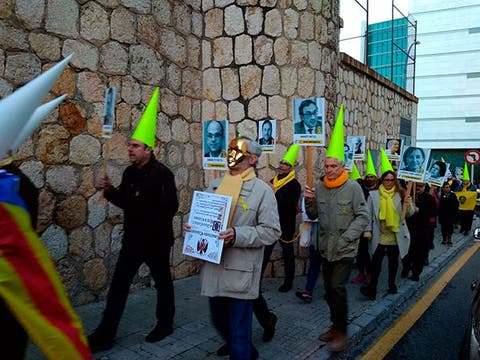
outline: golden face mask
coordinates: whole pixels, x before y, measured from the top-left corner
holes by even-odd
[[[229,144],[228,149],[228,167],[231,168],[235,167],[239,163],[246,157],[251,155],[247,150],[248,145],[248,141],[245,139],[237,139],[237,138],[232,140]]]

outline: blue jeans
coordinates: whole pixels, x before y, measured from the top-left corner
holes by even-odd
[[[306,290],[313,294],[313,290],[318,279],[320,273],[321,259],[320,255],[317,249],[313,245],[309,245],[309,266],[307,274],[307,279],[305,287],[305,291]]]
[[[250,360],[253,353],[257,352],[252,343],[252,330],[253,304],[251,300],[238,299],[223,297],[210,297],[209,301],[212,320],[214,326],[230,348],[230,360]]]

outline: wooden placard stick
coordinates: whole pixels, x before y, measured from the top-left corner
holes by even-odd
[[[411,180],[407,185],[406,195],[410,195],[412,188],[412,187],[414,183]],[[404,220],[406,216],[407,206],[407,205],[404,201],[402,211],[402,220]],[[412,205],[413,207],[413,202]]]
[[[309,187],[313,187],[313,181],[312,176],[313,178],[312,169],[312,148],[311,146],[307,146],[306,149],[306,185]]]

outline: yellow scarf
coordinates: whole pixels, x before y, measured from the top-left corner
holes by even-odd
[[[3,159],[0,159],[0,168],[11,164],[13,161],[13,157],[10,156]]]
[[[379,220],[385,220],[386,227],[396,234],[399,230],[400,217],[397,211],[393,200],[395,195],[395,187],[389,190],[385,189],[382,183],[379,187],[380,198],[379,205]]]
[[[348,175],[346,171],[347,170],[343,170],[342,174],[337,178],[333,180],[329,180],[325,175],[324,179],[324,183],[326,187],[330,189],[339,187],[345,183],[348,179]]]
[[[231,209],[228,221],[228,226],[230,227],[231,220],[239,197],[242,186],[244,181],[250,180],[256,177],[253,167],[252,166],[238,175],[232,176],[228,171],[224,176],[216,191],[217,194],[231,196],[232,198]]]
[[[274,189],[275,192],[281,188],[283,186],[294,179],[295,177],[295,172],[293,169],[288,175],[281,179],[278,179],[278,175],[276,175],[273,179],[273,184],[275,191]]]

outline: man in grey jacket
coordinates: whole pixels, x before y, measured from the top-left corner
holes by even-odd
[[[325,177],[314,187],[305,186],[304,195],[307,215],[312,219],[318,218],[318,232],[317,245],[322,261],[323,277],[327,303],[329,307],[332,324],[329,330],[319,336],[319,340],[329,343],[329,347],[332,352],[344,351],[347,346],[347,333],[348,311],[346,284],[349,279],[353,262],[358,248],[358,239],[370,221],[362,189],[358,183],[349,179],[344,164],[343,139],[343,107],[341,107],[326,154],[325,165]]]
[[[202,271],[201,294],[209,297],[212,321],[215,327],[226,343],[217,353],[222,356],[230,353],[231,359],[258,359],[258,352],[252,344],[253,299],[258,298],[264,246],[272,244],[280,237],[281,231],[274,191],[264,182],[256,177],[254,167],[261,153],[261,146],[256,142],[244,136],[231,141],[228,148],[228,164],[229,170],[224,177],[214,180],[207,191],[232,196],[232,206],[227,229],[219,234],[219,238],[225,240],[220,264],[205,262]],[[188,223],[184,230],[189,231]]]

